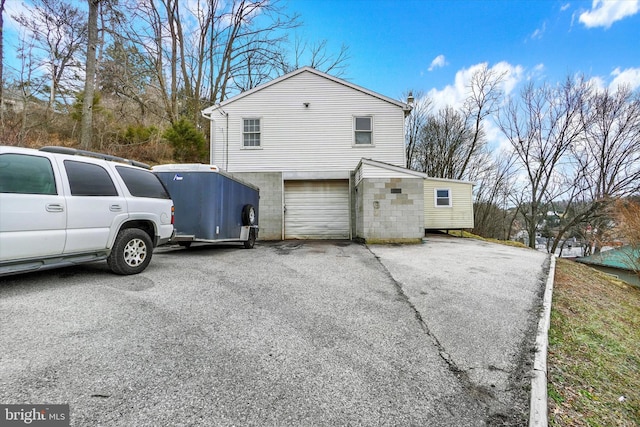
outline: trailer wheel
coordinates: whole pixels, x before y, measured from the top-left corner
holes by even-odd
[[[134,228],[121,230],[117,236],[111,252],[107,260],[108,265],[114,273],[122,275],[138,274],[146,268],[150,261],[152,256],[153,246],[151,239],[145,231]]]
[[[251,226],[255,225],[256,219],[256,215],[254,207],[250,204],[248,204],[243,207],[242,214],[242,224],[245,226]]]
[[[244,241],[244,248],[247,249],[251,249],[254,247],[256,239],[255,229],[250,229],[249,234],[248,240],[246,241]]]

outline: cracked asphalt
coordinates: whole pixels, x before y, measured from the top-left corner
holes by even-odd
[[[103,262],[0,279],[0,402],[17,404],[64,403],[70,404],[72,426],[328,426],[332,425],[523,426],[528,418],[529,380],[538,315],[548,262],[544,253],[472,240],[431,236],[421,245],[387,245],[370,247],[350,242],[259,242],[252,251],[233,246],[196,246],[188,250],[170,247],[158,248],[148,269],[138,276],[113,276]]]

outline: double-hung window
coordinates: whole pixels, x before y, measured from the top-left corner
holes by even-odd
[[[255,148],[261,146],[261,126],[259,118],[250,118],[246,119],[243,119],[243,147],[248,148]]]
[[[373,118],[369,116],[358,116],[354,118],[354,143],[357,145],[373,145]]]
[[[435,201],[436,207],[450,207],[452,206],[451,199],[451,191],[448,189],[435,189]]]

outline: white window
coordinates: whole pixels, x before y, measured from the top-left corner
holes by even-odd
[[[372,135],[373,131],[373,117],[362,116],[360,117],[354,117],[354,143],[357,145],[372,145],[373,143]]]
[[[248,148],[261,146],[261,135],[260,118],[251,118],[249,119],[243,119],[243,147]]]
[[[451,193],[450,189],[434,189],[435,201],[435,207],[452,207],[451,197]]]

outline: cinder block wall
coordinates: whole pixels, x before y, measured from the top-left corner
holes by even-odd
[[[259,187],[260,191],[260,202],[258,216],[260,228],[258,238],[260,240],[282,240],[283,216],[283,181],[281,172],[239,172],[232,174],[236,177]]]
[[[420,178],[365,178],[358,184],[356,194],[356,236],[369,241],[409,241],[421,239],[424,235],[424,180]]]

